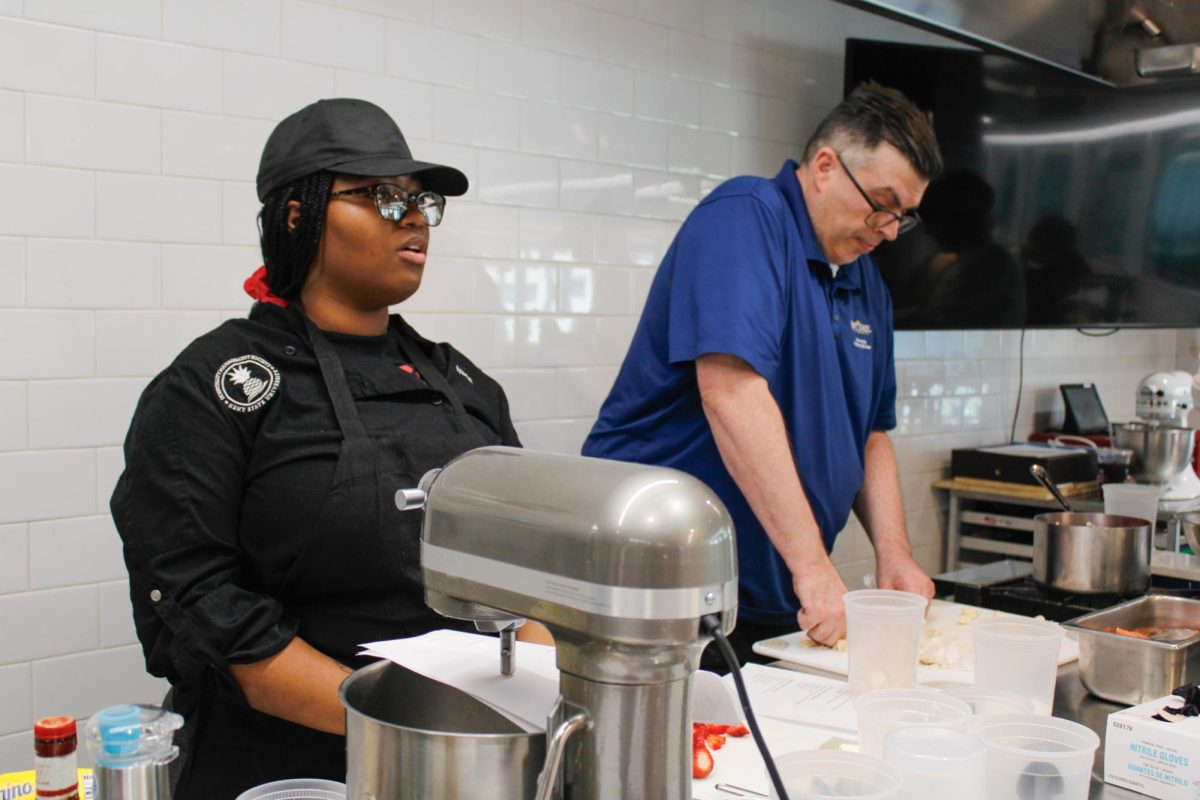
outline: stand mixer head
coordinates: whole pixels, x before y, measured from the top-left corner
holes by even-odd
[[[1151,423],[1174,425],[1178,427],[1188,427],[1188,416],[1193,407],[1193,383],[1195,378],[1186,371],[1152,372],[1141,380],[1137,390],[1136,413],[1139,418]]]
[[[543,622],[555,636],[561,695],[547,727],[550,738],[538,798],[549,797],[553,788],[565,800],[598,800],[619,797],[690,799],[690,681],[709,636],[702,631],[700,618],[717,614],[726,633],[733,628],[738,603],[734,527],[721,501],[701,481],[672,469],[491,446],[466,453],[421,481],[426,496],[422,536],[422,570],[428,606],[447,616],[483,621],[500,629],[528,618]]]

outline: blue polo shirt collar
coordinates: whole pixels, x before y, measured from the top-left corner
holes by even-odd
[[[831,267],[816,236],[796,174],[799,165],[794,159],[788,159],[774,179],[774,183],[779,187],[794,217],[811,268],[819,265],[820,274],[827,279],[831,272]],[[849,291],[858,292],[862,290],[862,270],[858,268],[858,260],[840,267],[833,279],[834,284]]]

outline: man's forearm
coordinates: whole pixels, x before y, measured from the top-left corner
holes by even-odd
[[[865,454],[866,472],[863,487],[855,503],[855,511],[872,541],[876,554],[877,579],[879,587],[916,593],[929,598],[934,594],[934,583],[914,559],[904,520],[895,456],[890,439],[886,433],[876,431],[869,435]]]
[[[911,555],[911,546],[906,530],[898,476],[898,470],[893,447],[889,436],[880,430],[869,434],[864,454],[865,474],[863,485],[854,505],[854,510],[872,542],[877,554],[882,555],[898,552]]]
[[[818,526],[803,490],[780,411],[765,381],[744,362],[732,356],[708,355],[697,361],[697,374],[704,410],[723,462],[777,550],[794,575],[813,564],[828,561]]]

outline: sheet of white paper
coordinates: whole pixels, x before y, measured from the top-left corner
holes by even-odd
[[[728,683],[715,673],[699,669],[692,678],[692,698],[693,722],[735,725],[743,721],[743,714],[738,703],[735,689],[732,683]]]
[[[755,715],[801,724],[821,726],[857,735],[857,718],[846,682],[835,679],[755,664],[748,664],[742,667],[742,675]],[[732,677],[727,675],[724,679],[732,684]]]
[[[365,654],[387,659],[417,673],[464,691],[499,711],[528,732],[544,731],[547,718],[557,697],[559,681],[553,647],[516,641],[515,674],[507,677],[499,673],[499,642],[497,638],[455,631],[439,630],[417,637],[364,644]]]

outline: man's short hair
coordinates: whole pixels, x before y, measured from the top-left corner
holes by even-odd
[[[866,82],[857,86],[820,124],[806,145],[803,161],[810,161],[821,147],[830,146],[839,151],[850,149],[875,150],[883,141],[892,145],[906,158],[917,173],[929,182],[939,175],[944,165],[930,119],[899,91],[873,82]]]

